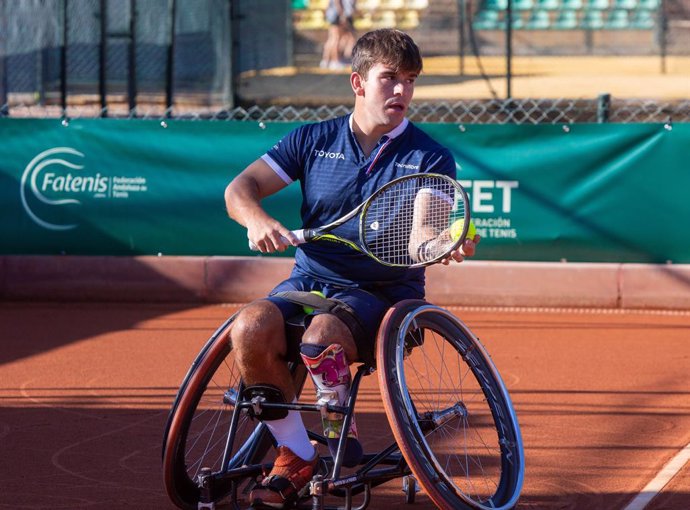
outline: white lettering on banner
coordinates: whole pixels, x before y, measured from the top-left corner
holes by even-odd
[[[501,197],[501,213],[510,213],[512,208],[512,190],[519,187],[518,181],[501,181],[479,180],[470,181],[468,180],[457,180],[467,191],[471,198],[471,202],[472,212],[494,213],[495,209],[495,195],[500,193]],[[494,192],[497,187],[500,191]]]
[[[499,209],[502,214],[511,214],[513,205],[512,196],[512,190],[519,188],[519,181],[489,180],[457,180],[465,188],[470,198],[471,213],[492,214]],[[518,239],[517,229],[511,226],[511,219],[502,217],[473,217],[477,232],[482,238],[507,239]]]
[[[84,192],[103,193],[107,190],[108,184],[107,178],[97,174],[94,176],[83,177],[79,176],[74,176],[70,173],[63,176],[59,176],[54,173],[46,173],[43,178],[42,190],[50,190],[54,192]]]
[[[68,224],[48,221],[36,213],[38,202],[54,207],[69,205],[81,205],[84,198],[102,199],[109,198],[120,199],[129,198],[130,192],[146,192],[148,187],[146,178],[141,176],[132,177],[124,176],[106,176],[99,172],[89,173],[84,170],[84,166],[73,161],[86,157],[78,150],[68,147],[56,147],[42,152],[32,159],[24,170],[21,180],[20,195],[22,205],[27,215],[39,226],[54,231],[63,231],[76,228],[78,224],[72,223]],[[42,215],[49,214],[48,210],[44,206]]]

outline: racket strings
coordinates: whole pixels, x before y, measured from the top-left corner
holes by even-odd
[[[369,253],[384,264],[398,266],[419,266],[439,258],[453,249],[459,237],[451,235],[450,225],[465,216],[465,206],[463,197],[452,180],[437,176],[428,176],[401,180],[386,188],[373,198],[363,213],[361,224],[362,243]]]

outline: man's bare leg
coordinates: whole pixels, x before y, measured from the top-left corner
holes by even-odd
[[[251,386],[256,384],[271,385],[277,388],[282,392],[286,402],[295,401],[295,390],[285,358],[287,351],[284,320],[280,311],[276,305],[267,300],[259,300],[250,304],[239,313],[233,324],[230,336],[235,351],[240,372],[246,385]],[[300,413],[296,411],[289,411],[285,418],[274,420],[265,420],[264,422],[280,446],[286,446],[293,452],[304,460],[313,459],[315,450],[308,438]]]
[[[295,396],[295,391],[285,358],[287,351],[287,343],[285,335],[285,328],[283,316],[277,306],[268,300],[259,300],[248,305],[241,310],[234,322],[230,335],[233,348],[236,352],[238,366],[246,385],[263,384],[270,384],[281,390],[287,401],[291,401]]]
[[[349,328],[336,316],[328,314],[319,314],[314,317],[303,338],[303,342],[300,349],[303,360],[312,377],[320,398],[338,405],[345,405],[350,391],[351,381],[349,362],[358,359],[357,348]],[[343,464],[349,468],[359,464],[363,454],[361,445],[357,438],[357,429],[353,419],[348,430],[343,430],[344,418],[340,413],[322,417],[324,432],[332,455],[335,456],[340,437],[345,433],[348,437],[345,446]]]

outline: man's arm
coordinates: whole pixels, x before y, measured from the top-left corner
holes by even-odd
[[[428,245],[443,234],[442,230],[447,223],[447,219],[451,209],[451,205],[440,197],[435,195],[431,189],[424,189],[416,194],[413,207],[412,231],[409,241],[408,249],[413,260],[419,262],[436,257],[432,246]],[[442,242],[447,243],[450,237]],[[446,221],[440,222],[444,217]]]
[[[261,205],[262,199],[275,193],[288,185],[284,182],[264,160],[258,159],[251,164],[226,187],[224,196],[227,212],[231,218],[247,228],[248,239],[263,253],[271,253],[277,251],[283,251],[289,246],[281,238],[287,238],[292,245],[297,245],[297,241],[289,230],[274,218],[267,214]]]
[[[447,227],[448,219],[452,205],[449,197],[444,197],[434,193],[430,190],[422,190],[415,198],[413,212],[413,221],[412,234],[409,241],[408,249],[412,259],[418,262],[432,259],[438,255],[434,252],[435,244],[441,244],[447,246],[450,241],[450,231]],[[462,262],[465,257],[474,255],[476,247],[480,240],[479,236],[475,235],[474,239],[467,239],[455,250],[450,253],[447,258],[441,260],[442,264],[447,265],[451,261]],[[441,210],[441,214],[429,214],[433,209],[437,213]]]

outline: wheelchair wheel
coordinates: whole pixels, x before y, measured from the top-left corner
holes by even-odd
[[[197,509],[201,496],[198,478],[203,469],[215,476],[236,467],[261,463],[272,448],[272,438],[264,425],[252,420],[245,412],[239,413],[234,432],[234,442],[229,440],[234,405],[241,389],[240,376],[229,340],[229,333],[233,318],[229,318],[212,336],[197,357],[181,386],[169,416],[164,438],[163,453],[164,481],[168,495],[173,503],[184,509]],[[293,371],[294,379],[301,378],[300,389],[306,375],[305,371]],[[249,475],[240,490],[248,490],[255,479]]]
[[[411,470],[434,503],[441,509],[510,509],[516,505],[524,478],[524,460],[520,430],[508,393],[490,357],[479,341],[464,324],[447,311],[422,301],[410,300],[398,304],[389,310],[379,331],[377,347],[378,376],[387,416],[399,447]]]

